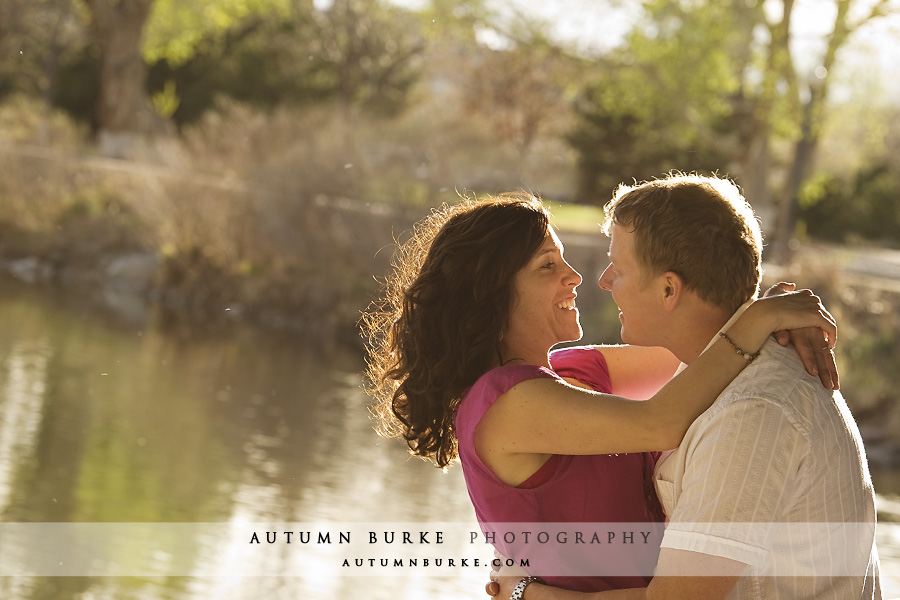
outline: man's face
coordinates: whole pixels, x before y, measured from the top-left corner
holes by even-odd
[[[621,333],[622,341],[629,344],[647,346],[664,346],[665,332],[665,313],[663,309],[663,300],[658,277],[650,276],[638,260],[634,247],[634,234],[625,227],[617,224],[610,228],[610,263],[601,276],[599,282],[601,288],[610,291],[620,311]]]

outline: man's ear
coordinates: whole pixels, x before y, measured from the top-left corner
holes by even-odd
[[[679,274],[669,271],[661,275],[661,283],[663,295],[663,302],[665,310],[674,310],[682,300],[686,290],[684,282]]]

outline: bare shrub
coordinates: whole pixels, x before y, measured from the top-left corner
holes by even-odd
[[[14,95],[5,99],[0,106],[0,144],[7,144],[11,143],[45,145],[59,151],[70,151],[85,148],[89,133],[85,125],[76,123],[63,112],[48,106],[43,101],[22,95]]]
[[[893,409],[897,402],[897,390],[900,386],[900,338],[896,334],[900,327],[900,288],[894,289],[875,278],[855,273],[847,265],[855,256],[854,250],[843,246],[818,245],[814,247],[803,247],[795,255],[787,270],[776,273],[777,278],[800,282],[821,297],[825,305],[835,317],[839,326],[837,346],[835,352],[841,383],[848,403],[861,423],[877,423],[884,431],[900,432],[900,411]]]

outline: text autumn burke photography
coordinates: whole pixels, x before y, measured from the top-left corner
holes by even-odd
[[[468,544],[496,544],[499,540],[509,544],[517,542],[528,544],[615,544],[632,545],[636,543],[646,545],[651,541],[654,531],[636,531],[632,530],[580,531],[487,530],[483,532],[468,531]],[[309,545],[351,544],[354,537],[360,535],[351,531],[253,531],[250,535],[249,544],[295,543]],[[368,545],[417,544],[444,544],[444,532],[440,531],[369,531],[365,534]]]
[[[295,547],[302,553],[319,555],[347,570],[368,572],[386,568],[457,569],[496,567],[504,565],[533,568],[548,556],[559,556],[562,549],[583,554],[592,554],[590,548],[604,547],[608,553],[617,554],[626,548],[648,547],[658,543],[658,532],[644,529],[573,528],[541,528],[513,527],[505,525],[482,531],[463,530],[452,527],[448,530],[362,530],[358,528],[309,530],[259,529],[247,532],[248,544],[261,549],[278,545]],[[524,548],[531,547],[535,552],[513,558],[498,559],[493,556],[494,548],[515,543]]]

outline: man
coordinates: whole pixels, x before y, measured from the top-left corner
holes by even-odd
[[[880,598],[877,552],[874,543],[875,511],[873,490],[859,431],[840,394],[823,387],[818,380],[805,372],[795,351],[770,340],[747,368],[687,432],[680,446],[660,459],[654,475],[656,490],[669,519],[654,578],[648,588],[584,594],[528,583],[525,600],[561,600],[581,598],[722,598],[759,599],[792,598],[837,599]],[[606,233],[610,236],[610,264],[601,277],[599,286],[611,292],[619,308],[624,343],[666,347],[686,365],[698,357],[743,310],[745,301],[757,295],[761,272],[761,235],[753,213],[735,186],[727,180],[689,175],[677,175],[632,187],[621,185],[607,209]],[[507,597],[519,578],[503,577],[501,597]]]

